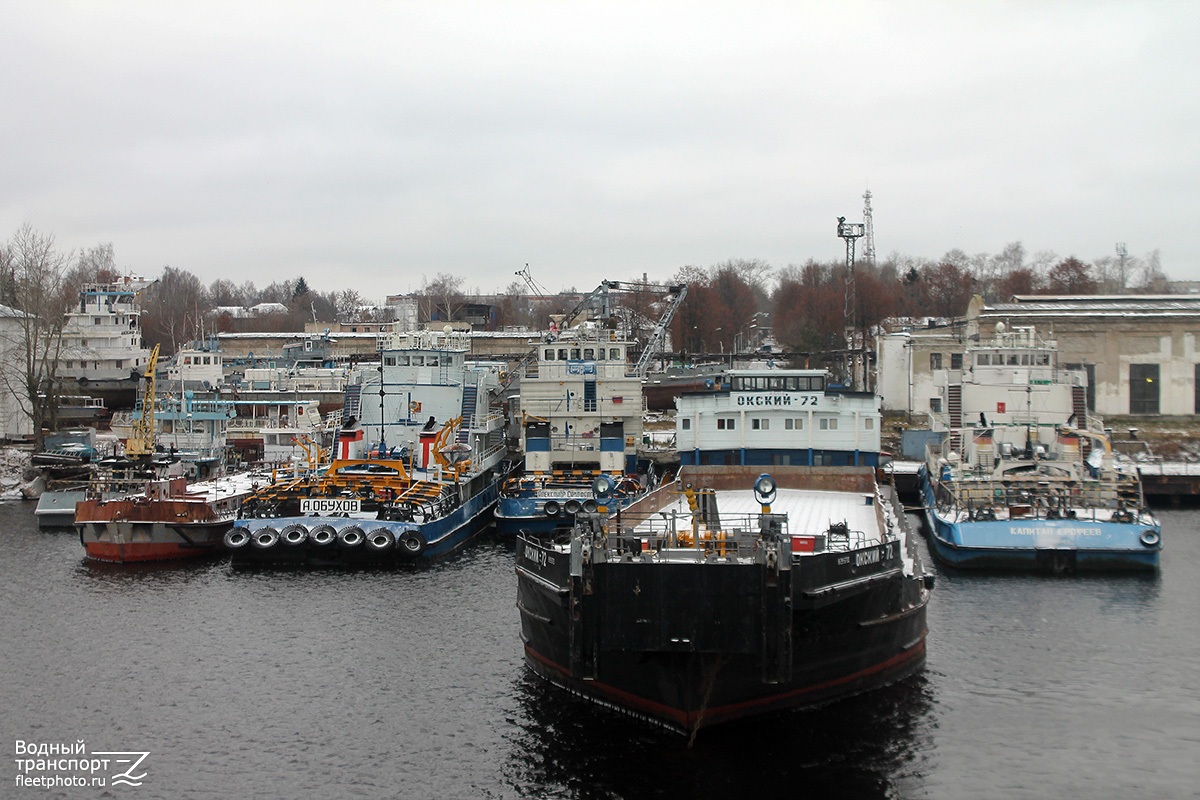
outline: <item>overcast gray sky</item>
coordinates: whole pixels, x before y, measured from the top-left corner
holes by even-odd
[[[425,2],[18,2],[5,2],[0,33],[0,241],[27,222],[69,250],[111,241],[123,270],[156,276],[164,265],[260,286],[301,275],[318,291],[353,288],[370,298],[412,290],[441,271],[463,276],[467,289],[500,290],[526,262],[535,278],[553,290],[642,274],[664,281],[682,265],[708,266],[730,258],[760,258],[777,267],[843,257],[835,217],[861,222],[864,190],[872,190],[877,250],[935,259],[952,248],[996,254],[1009,242],[1089,260],[1110,255],[1119,240],[1137,257],[1159,249],[1164,271],[1173,279],[1200,279],[1200,3],[1194,2]]]

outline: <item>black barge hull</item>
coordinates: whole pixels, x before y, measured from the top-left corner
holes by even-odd
[[[599,563],[572,576],[568,556],[535,539],[519,538],[517,546],[518,598],[526,663],[535,673],[576,694],[691,736],[702,728],[769,713],[823,704],[899,681],[924,667],[927,592],[921,579],[902,573],[897,544],[877,546],[846,562],[846,553],[810,558],[795,570],[775,570],[760,564],[652,564],[629,561]]]

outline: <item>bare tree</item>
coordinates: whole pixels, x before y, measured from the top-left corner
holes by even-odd
[[[436,316],[439,320],[448,321],[454,321],[461,313],[466,301],[461,289],[464,279],[447,273],[440,273],[431,281],[424,281],[420,293],[426,298],[428,305],[426,314],[427,320],[432,321]]]
[[[20,409],[31,421],[38,450],[43,447],[45,430],[55,426],[60,393],[57,377],[57,369],[62,348],[66,315],[74,304],[77,288],[67,281],[72,256],[57,251],[53,235],[39,233],[26,223],[16,232],[0,256],[11,304],[20,313],[15,317],[18,322],[5,345],[20,361],[19,369],[0,371],[0,380],[16,400]]]
[[[199,278],[188,271],[167,266],[158,281],[145,290],[143,304],[145,316],[143,331],[147,346],[159,345],[164,354],[176,353],[179,346],[198,337],[200,332],[202,316],[205,310],[205,289]]]

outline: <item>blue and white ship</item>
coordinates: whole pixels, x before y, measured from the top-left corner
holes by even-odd
[[[816,467],[879,466],[881,443],[881,419],[879,398],[871,392],[854,391],[831,383],[823,370],[762,368],[730,370],[712,390],[682,393],[676,401],[676,445],[682,465],[811,466]]]
[[[242,503],[241,518],[224,539],[236,564],[272,563],[321,565],[387,563],[444,556],[458,550],[491,524],[493,510],[506,469],[503,418],[496,401],[500,383],[498,368],[468,363],[469,338],[461,333],[425,331],[393,334],[381,341],[380,363],[358,368],[347,385],[343,427],[337,434],[331,459],[325,460],[312,444],[310,463],[293,475],[281,476]]]
[[[538,346],[536,356],[519,369],[520,448],[524,454],[524,472],[505,482],[495,513],[498,535],[513,536],[520,532],[538,534],[573,525],[576,513],[596,510],[591,487],[597,476],[606,475],[616,487],[609,506],[614,511],[639,498],[653,481],[652,473],[638,471],[637,444],[641,441],[643,425],[642,375],[629,357],[633,344],[616,336],[615,332],[594,322],[585,322]]]
[[[948,370],[943,409],[935,418],[934,430],[941,432],[941,442],[929,444],[921,474],[924,507],[934,553],[942,561],[957,568],[1024,569],[1062,573],[1098,570],[1152,570],[1158,567],[1162,546],[1161,525],[1146,506],[1136,465],[1114,452],[1099,420],[1087,414],[1085,371],[1059,368],[1055,342],[1040,339],[1031,326],[1008,329],[1001,322],[992,341],[972,344],[966,349],[963,370]]]

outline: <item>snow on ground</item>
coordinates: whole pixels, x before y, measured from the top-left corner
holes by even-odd
[[[26,498],[21,489],[32,487],[33,481],[26,480],[26,476],[31,476],[31,453],[30,449],[11,446],[0,447],[0,501],[20,500]]]

